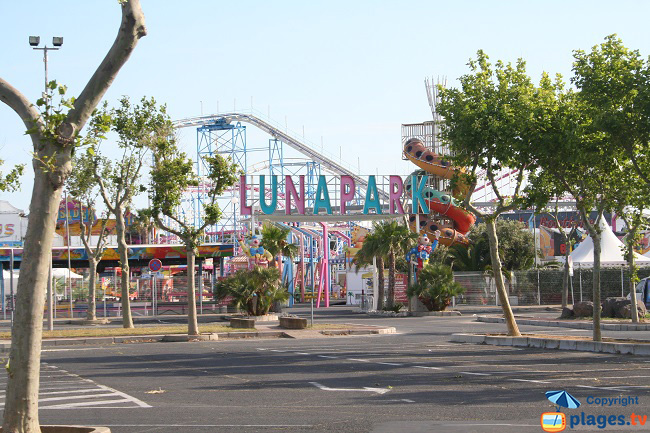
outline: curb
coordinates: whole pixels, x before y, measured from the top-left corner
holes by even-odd
[[[372,317],[434,317],[432,316],[439,317],[462,316],[462,312],[454,310],[450,310],[448,311],[436,311],[430,312],[426,311],[418,312],[401,312],[397,313],[390,311],[378,311],[366,312],[365,314]]]
[[[517,318],[516,320],[517,324],[523,325],[559,327],[578,329],[593,329],[593,323],[587,322],[571,322],[556,320],[547,320],[521,319]],[[650,324],[619,324],[605,323],[601,322],[601,329],[611,331],[646,331],[650,330]],[[501,317],[477,316],[477,321],[487,323],[505,323],[505,319]]]
[[[50,339],[42,340],[41,347],[43,348],[61,346],[96,344],[109,344],[126,343],[149,342],[177,342],[200,341],[215,341],[223,339],[279,338],[291,338],[283,330],[271,330],[267,331],[203,333],[198,336],[189,336],[185,334],[151,335],[126,336],[110,337],[92,337],[72,338]],[[392,327],[376,327],[378,328],[354,329],[337,329],[316,331],[322,334],[332,336],[341,335],[366,335],[389,334],[396,334],[396,328]],[[0,342],[0,353],[9,353],[11,348],[11,342]]]
[[[45,433],[59,433],[63,432],[72,433],[110,433],[111,431],[109,427],[91,426],[67,425],[41,425],[39,430]],[[2,432],[2,428],[0,426],[0,432]]]
[[[472,334],[452,334],[451,342],[482,344],[501,346],[526,347],[548,349],[568,350],[618,354],[630,354],[646,356],[650,355],[650,344],[616,343],[618,342],[597,342],[585,340],[565,340],[531,337],[521,336],[523,337],[492,336]]]

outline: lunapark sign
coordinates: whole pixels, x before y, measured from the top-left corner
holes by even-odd
[[[259,208],[264,215],[272,215],[283,208],[285,215],[305,215],[309,216],[328,215],[402,215],[413,212],[409,209],[418,209],[427,214],[431,211],[428,202],[432,198],[427,190],[428,175],[417,176],[415,175],[407,176],[405,181],[400,175],[377,176],[373,175],[367,176],[367,184],[359,188],[353,176],[346,175],[336,176],[317,175],[315,184],[306,185],[305,176],[300,174],[297,180],[288,175],[284,176],[284,186],[281,190],[277,175],[266,176],[260,175],[255,177],[249,176],[253,182],[247,182],[247,176],[242,174],[239,185],[241,215],[252,215],[253,203],[259,203]],[[404,206],[410,200],[410,206],[406,211]]]

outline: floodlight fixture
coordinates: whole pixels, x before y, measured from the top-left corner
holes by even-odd
[[[63,37],[53,37],[53,44],[55,47],[59,47],[62,46],[63,42]]]
[[[29,42],[30,46],[34,47],[39,45],[40,43],[40,36],[29,36]]]

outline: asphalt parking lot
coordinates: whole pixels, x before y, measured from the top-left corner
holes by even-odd
[[[317,312],[317,321],[391,325],[399,330],[395,335],[293,339],[272,339],[183,343],[151,343],[51,348],[44,350],[41,391],[41,422],[49,424],[89,424],[110,426],[113,432],[263,432],[272,431],[295,432],[431,432],[540,432],[540,414],[555,411],[555,406],[544,397],[547,390],[565,389],[584,404],[578,409],[566,409],[567,417],[578,414],[611,416],[650,415],[650,360],[638,356],[556,351],[451,343],[448,336],[455,332],[504,332],[504,325],[475,322],[471,316],[443,318],[369,318],[344,309]],[[638,397],[639,404],[624,407],[617,405],[603,407],[587,403],[588,398],[614,398],[620,396]],[[589,336],[591,331],[533,327],[522,327],[522,331]],[[605,431],[647,431],[650,427],[638,425],[607,426]],[[600,430],[597,425],[574,425],[575,430]]]

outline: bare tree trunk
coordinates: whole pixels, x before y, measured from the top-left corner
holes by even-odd
[[[385,291],[384,288],[385,284],[384,277],[384,264],[383,257],[377,255],[376,260],[378,276],[378,291],[377,310],[383,310],[384,306]]]
[[[395,283],[396,263],[395,252],[391,249],[389,253],[388,260],[389,269],[388,282],[388,294],[387,306],[390,310],[395,306]]]
[[[631,309],[631,319],[633,323],[639,323],[639,317],[637,307],[636,290],[635,285],[636,275],[635,262],[634,249],[632,244],[628,244],[628,259],[630,278],[630,287]],[[629,233],[628,236],[637,234],[635,233]],[[634,239],[634,236],[631,237]]]
[[[18,281],[14,321],[11,336],[11,350],[7,367],[7,396],[4,409],[3,431],[18,432],[41,432],[38,413],[38,399],[40,372],[41,346],[45,294],[50,264],[50,253],[63,183],[54,186],[49,174],[42,171],[41,162],[34,162],[35,177],[21,267],[21,277]],[[63,150],[62,161],[67,154],[68,163],[63,166],[69,169],[69,152]]]
[[[569,277],[570,277],[569,272],[569,263],[570,249],[567,241],[565,236],[565,244],[566,248],[565,253],[565,260],[563,276],[562,300],[562,308],[566,308],[568,304],[568,299]]]
[[[496,288],[503,311],[508,330],[508,336],[519,336],[521,335],[515,320],[506,291],[502,271],[502,267],[498,252],[498,239],[496,229],[495,219],[491,218],[486,218],[486,225],[490,248],[491,263],[496,284]]]
[[[123,210],[119,204],[115,206],[115,210],[118,251],[120,258],[120,265],[122,270],[121,281],[121,302],[124,328],[134,328],[130,305],[129,291],[130,287],[130,270],[128,260],[128,249],[125,237],[125,224]]]
[[[599,342],[602,341],[601,326],[601,297],[600,274],[601,248],[601,234],[595,231],[590,234],[593,240],[594,250],[593,277],[593,341]]]
[[[190,245],[186,243],[187,255],[187,284],[188,306],[188,335],[199,335],[199,331],[197,317],[195,281],[195,254],[194,250]]]
[[[89,255],[88,262],[89,260],[89,287],[87,316],[87,320],[96,320],[96,286],[97,262],[94,258]]]

